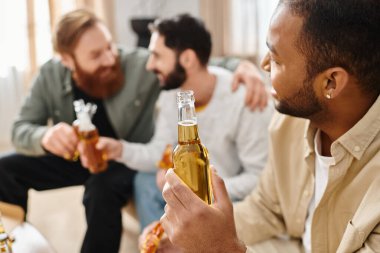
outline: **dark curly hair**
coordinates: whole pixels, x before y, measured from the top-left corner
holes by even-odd
[[[307,72],[309,79],[313,78],[319,73],[331,67],[342,67],[350,74],[354,76],[360,84],[363,91],[375,94],[380,92],[380,0],[280,0],[279,5],[285,5],[295,15],[302,17],[304,22],[299,36],[296,45],[307,59]]]
[[[164,37],[165,43],[166,46],[176,51],[178,55],[186,49],[190,49],[194,50],[200,62],[203,66],[207,65],[211,52],[212,44],[211,40],[211,36],[209,32],[205,27],[204,23],[200,20],[187,14],[180,14],[173,18],[163,19],[159,19],[149,26],[152,32],[156,31]]]

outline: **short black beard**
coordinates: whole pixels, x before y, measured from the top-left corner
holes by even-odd
[[[176,89],[182,86],[182,84],[186,81],[187,77],[185,70],[180,64],[178,58],[176,61],[174,70],[168,74],[167,78],[164,82],[162,89],[165,90],[171,90]]]
[[[304,82],[302,88],[294,95],[290,98],[279,102],[276,106],[276,109],[281,113],[296,117],[305,118],[309,119],[315,115],[323,109],[322,105],[316,96],[312,87],[312,82],[311,78],[307,78]]]

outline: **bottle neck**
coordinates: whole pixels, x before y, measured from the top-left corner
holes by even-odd
[[[200,141],[199,137],[198,132],[197,120],[195,111],[194,102],[191,102],[187,103],[180,103],[178,106],[178,140],[179,144],[199,143]]]
[[[80,113],[79,115],[78,113],[79,127],[79,131],[83,132],[87,132],[95,130],[96,127],[93,125],[89,114],[87,113]]]

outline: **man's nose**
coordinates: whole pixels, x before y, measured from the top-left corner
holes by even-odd
[[[109,50],[105,52],[102,57],[102,66],[106,66],[107,67],[112,66],[114,65],[116,60],[116,56],[114,54],[111,50]]]
[[[270,72],[271,69],[270,64],[270,56],[268,51],[261,61],[260,67],[265,71],[268,72]]]
[[[154,69],[154,61],[152,56],[149,56],[149,57],[146,64],[146,70],[151,71],[155,70]]]

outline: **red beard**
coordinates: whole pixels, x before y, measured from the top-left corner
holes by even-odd
[[[120,60],[119,57],[116,57],[116,61],[114,65],[110,67],[100,67],[93,73],[89,73],[83,70],[75,59],[75,72],[73,72],[73,77],[75,81],[78,88],[79,88],[89,96],[95,98],[99,99],[103,99],[108,98],[116,94],[122,87],[124,83],[124,75],[121,70]],[[102,74],[106,72],[109,72],[104,76]]]

